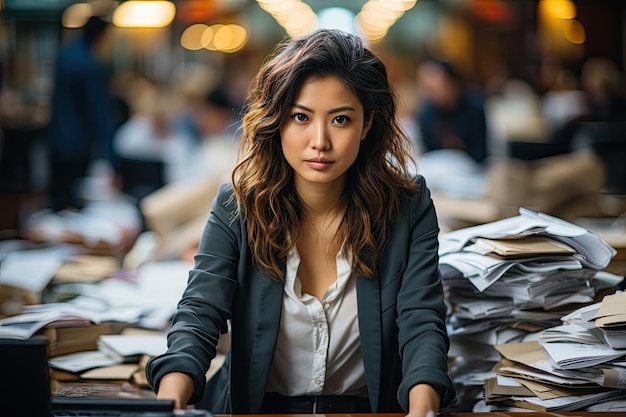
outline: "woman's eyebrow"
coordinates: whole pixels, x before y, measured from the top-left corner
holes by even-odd
[[[332,114],[344,111],[356,111],[355,107],[349,106],[342,106],[337,108],[329,110],[327,114]],[[294,102],[293,107],[299,108],[309,112],[314,113],[314,110],[308,107],[301,104],[295,103]]]

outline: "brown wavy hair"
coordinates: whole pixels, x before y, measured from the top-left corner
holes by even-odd
[[[359,275],[373,277],[376,261],[388,242],[389,224],[397,215],[401,199],[416,187],[406,168],[412,160],[410,140],[396,121],[397,98],[389,85],[386,68],[382,61],[363,45],[358,37],[336,30],[320,29],[301,37],[279,43],[265,61],[251,85],[244,110],[240,160],[231,175],[239,209],[245,214],[248,243],[258,268],[274,279],[284,280],[284,262],[299,236],[302,215],[300,201],[294,186],[293,170],[282,154],[279,126],[288,113],[303,82],[312,75],[338,77],[356,94],[364,109],[365,120],[373,119],[371,128],[362,143],[355,162],[347,171],[345,189],[340,202],[344,216],[340,223],[336,239],[344,244],[344,250],[352,255],[352,269]]]

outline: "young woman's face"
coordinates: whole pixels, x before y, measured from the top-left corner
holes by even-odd
[[[343,186],[346,171],[355,161],[359,151],[361,141],[365,138],[371,124],[371,118],[366,125],[363,107],[355,94],[339,78],[314,76],[307,79],[299,89],[287,117],[283,120],[279,129],[283,154],[295,173],[295,187],[302,183],[339,184]]]

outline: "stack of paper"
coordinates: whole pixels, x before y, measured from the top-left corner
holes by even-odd
[[[514,217],[486,224],[453,231],[443,236],[440,240],[440,255],[445,255],[450,253],[462,251],[467,245],[477,238],[500,239],[517,239],[528,236],[544,236],[568,245],[577,252],[573,255],[585,266],[596,270],[600,270],[606,267],[611,259],[616,254],[616,250],[609,245],[597,235],[581,227],[557,218],[541,213],[534,212],[520,207],[519,215]]]
[[[601,344],[553,343],[524,342],[499,345],[495,347],[503,357],[494,368],[495,376],[486,381],[485,404],[497,403],[543,411],[561,411],[582,410],[591,405],[596,405],[596,411],[608,411],[611,406],[607,401],[607,408],[603,409],[597,404],[612,399],[626,400],[626,370],[624,362],[615,360],[623,357],[626,351],[617,352]]]
[[[71,302],[63,303],[54,303],[25,306],[21,314],[0,319],[0,337],[20,339],[28,339],[48,325],[53,323],[60,324],[75,324],[81,322],[85,324],[93,323],[95,324],[107,322],[133,323],[138,321],[140,316],[140,310],[130,307],[110,308],[104,309],[91,307],[77,299]]]
[[[98,349],[111,357],[118,358],[124,362],[133,361],[144,355],[155,356],[162,354],[167,350],[167,340],[163,333],[158,335],[103,335],[98,338]]]
[[[503,357],[494,367],[495,376],[488,377],[485,383],[485,398],[480,408],[485,411],[495,404],[499,411],[503,405],[543,411],[566,411],[571,410],[616,411],[626,400],[626,350],[609,346],[605,341],[604,332],[597,326],[604,323],[603,318],[618,315],[625,308],[626,294],[606,295],[601,302],[580,308],[564,316],[562,325],[547,329],[539,333],[538,341],[505,344],[494,346]]]
[[[450,356],[478,363],[496,365],[502,357],[502,351],[493,347],[511,345],[537,339],[547,329],[554,329],[545,335],[557,342],[562,319],[578,307],[594,303],[601,294],[611,291],[624,278],[603,271],[616,251],[596,235],[578,226],[544,214],[521,209],[519,216],[491,223],[450,232],[440,237],[440,266],[449,314],[448,319],[448,331],[451,341]],[[609,395],[604,392],[597,394],[603,373],[591,372],[584,378],[577,377],[564,383],[562,374],[545,376],[538,369],[524,370],[528,373],[538,373],[552,385],[573,384],[577,389],[567,393],[571,400],[565,404],[535,404],[511,400],[507,393],[508,406],[535,409],[578,409],[600,400],[595,396],[589,401],[585,395]],[[581,367],[592,367],[619,357],[619,353],[607,346],[608,351],[583,354],[581,344],[591,343],[603,338],[583,327],[568,329],[567,336],[578,340],[578,350],[567,355],[563,346],[553,343],[553,347],[564,356],[555,355],[554,365],[564,372]],[[509,390],[496,383],[498,379],[492,374],[483,387],[495,388],[485,398],[491,405]],[[524,391],[527,397],[536,396],[538,388],[533,389],[512,380],[512,396]],[[456,381],[474,381],[467,374],[452,374]],[[552,400],[566,396],[560,391],[553,399],[543,391],[541,399]],[[551,359],[544,355],[546,368],[551,369]],[[497,374],[501,379],[512,375],[502,372]],[[625,318],[614,314],[610,314],[604,317]],[[542,352],[541,345],[533,341]],[[593,392],[581,391],[582,387]]]
[[[97,350],[78,352],[51,358],[49,364],[55,372],[57,379],[65,381],[86,380],[107,380],[128,381],[132,378],[136,378],[136,373],[140,371],[142,360],[148,356],[154,356],[165,352],[167,348],[166,335],[162,332],[155,332],[133,329],[128,329],[121,334],[100,335],[97,342]]]
[[[595,326],[601,330],[604,339],[611,348],[618,349],[626,349],[626,293],[622,293],[606,296],[603,300],[598,311],[592,318],[595,322]]]

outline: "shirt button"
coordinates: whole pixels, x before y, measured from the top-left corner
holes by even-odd
[[[323,349],[321,349],[317,352],[319,352],[319,354],[323,356],[325,352]]]
[[[320,385],[322,381],[318,379],[319,380],[317,380],[314,382],[318,385]]]

